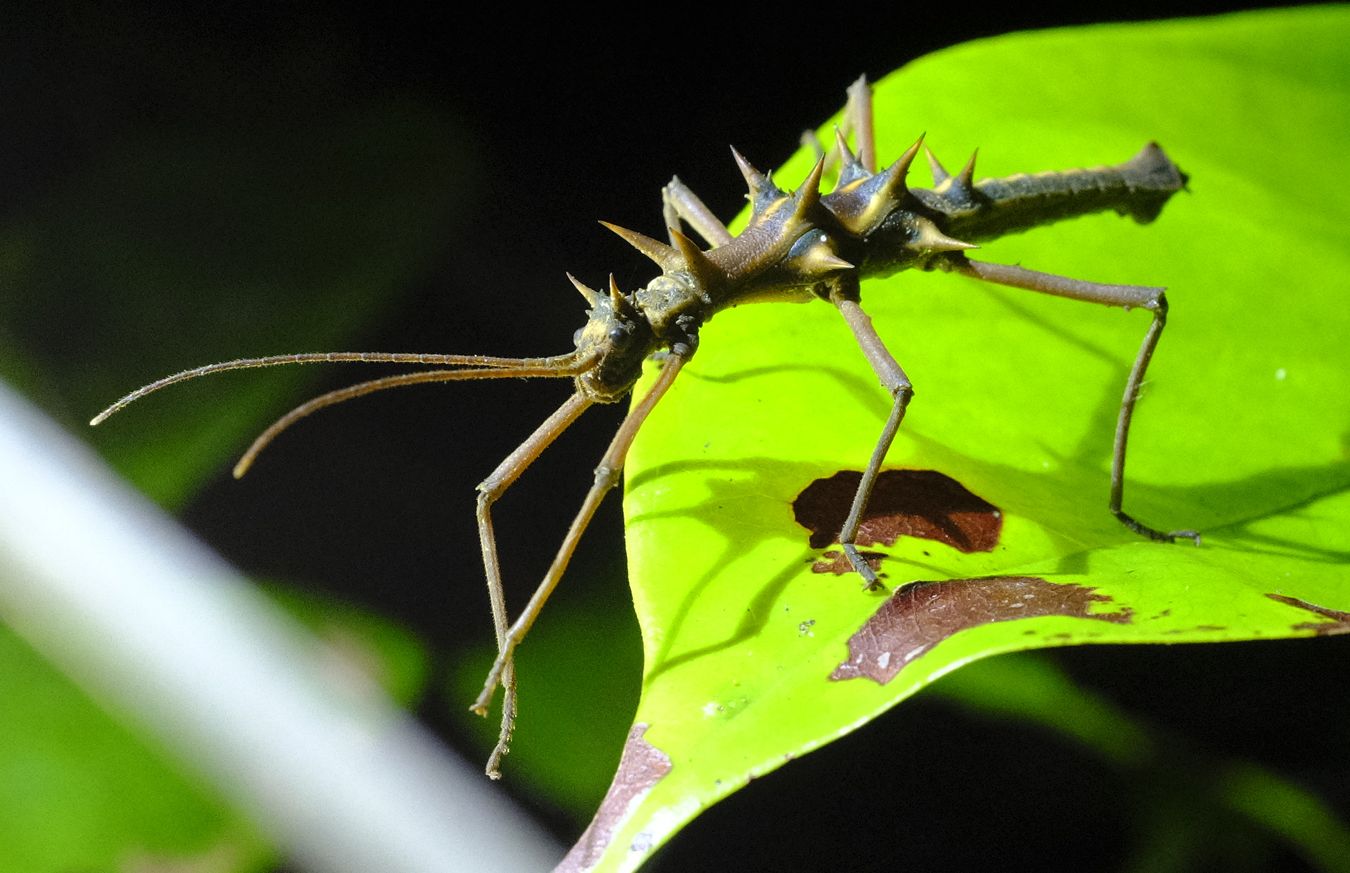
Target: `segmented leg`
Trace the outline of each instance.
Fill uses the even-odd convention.
[[[902,421],[913,392],[911,383],[903,369],[891,354],[857,301],[857,288],[842,286],[832,292],[830,299],[848,324],[865,356],[884,387],[892,396],[892,408],[855,493],[848,515],[839,535],[839,542],[851,565],[863,577],[867,591],[881,587],[876,573],[860,554],[856,545],[857,532],[882,464]],[[848,99],[844,113],[844,131],[853,130],[858,160],[870,172],[876,172],[876,154],[871,91],[865,76],[861,76],[848,88]]]
[[[872,93],[865,74],[853,82],[847,90],[847,100],[837,132],[844,137],[854,132],[858,160],[868,172],[875,173],[877,169],[874,126],[873,122]],[[801,144],[814,151],[818,159],[824,159],[827,167],[835,165],[843,157],[838,147],[825,148],[813,130],[805,130],[801,137]]]
[[[480,531],[493,599],[493,613],[498,632],[499,654],[471,711],[485,716],[498,684],[505,686],[506,701],[499,740],[488,762],[487,773],[491,778],[500,778],[498,764],[507,751],[514,719],[513,653],[526,635],[561,578],[582,535],[603,498],[618,483],[628,450],[645,419],[673,382],[688,357],[688,351],[677,347],[667,356],[654,386],[626,416],[596,469],[594,483],[587,494],[543,580],[521,614],[509,629],[505,627],[506,614],[492,529],[486,508],[524,469],[590,402],[576,395],[565,404],[498,468],[501,485],[491,478],[480,487]]]
[[[726,227],[701,200],[698,196],[677,177],[673,177],[670,183],[662,188],[663,216],[668,230],[678,230],[682,219],[711,246],[716,247],[732,242],[733,237]],[[678,245],[672,235],[671,242],[672,246]]]
[[[859,77],[847,90],[847,101],[844,114],[847,122],[847,128],[851,128],[854,134],[858,159],[865,169],[873,173],[877,172],[877,167],[873,113],[872,92],[865,75]]]
[[[892,408],[861,479],[846,520],[839,534],[839,541],[852,566],[864,579],[866,589],[873,590],[881,586],[876,573],[860,554],[856,545],[857,532],[881,466],[902,421],[908,404],[913,395],[912,385],[902,368],[888,350],[868,317],[854,297],[837,290],[830,298],[848,325],[872,368],[893,399]]]
[[[477,517],[483,562],[486,574],[499,659],[505,659],[500,671],[504,693],[502,719],[498,742],[486,766],[487,775],[495,779],[500,777],[499,764],[508,747],[516,713],[515,676],[506,642],[509,622],[490,507],[563,431],[567,429],[593,402],[578,392],[571,396],[516,449],[478,486]],[[474,709],[485,717],[486,707]]]
[[[1114,516],[1131,531],[1153,540],[1171,542],[1180,539],[1189,539],[1198,544],[1200,540],[1199,532],[1187,529],[1165,532],[1139,522],[1123,510],[1124,471],[1130,424],[1146,371],[1166,322],[1167,308],[1165,289],[1157,287],[1119,285],[1089,282],[1012,266],[982,263],[960,257],[943,263],[944,268],[986,281],[1082,301],[1129,309],[1135,307],[1149,310],[1153,316],[1128,377],[1116,426],[1113,448],[1109,507]]]

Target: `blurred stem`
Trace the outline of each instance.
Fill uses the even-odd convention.
[[[306,870],[344,872],[544,869],[562,852],[491,786],[475,766],[452,759],[374,687],[332,667],[335,659],[227,567],[139,497],[117,483],[91,454],[0,383],[0,617],[90,692],[155,736],[255,818]]]

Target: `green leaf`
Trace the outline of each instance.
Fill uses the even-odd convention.
[[[890,650],[866,653],[891,663],[884,682],[846,670],[850,639],[888,600],[860,592],[856,576],[811,572],[820,554],[794,519],[793,501],[813,481],[864,465],[890,406],[839,318],[826,306],[754,306],[724,313],[704,330],[700,353],[645,427],[629,459],[626,509],[632,582],[646,653],[643,694],[616,785],[583,846],[601,869],[630,869],[704,808],[763,773],[856,727],[963,663],[1003,651],[1081,643],[1218,641],[1342,632],[1350,628],[1350,465],[1346,462],[1350,312],[1343,304],[1350,267],[1350,202],[1329,175],[1350,147],[1350,9],[1322,8],[1201,20],[1023,34],[961,46],[919,60],[877,86],[878,154],[892,158],[926,128],[929,145],[950,164],[980,147],[981,175],[998,176],[1121,161],[1155,139],[1191,177],[1191,195],[1174,197],[1157,223],[1143,227],[1106,214],[997,241],[980,258],[1100,281],[1168,285],[1172,311],[1132,432],[1125,507],[1151,525],[1202,529],[1204,546],[1156,544],[1128,534],[1106,511],[1111,434],[1127,370],[1149,318],[935,274],[907,274],[864,285],[863,302],[918,391],[886,467],[938,471],[998,508],[1003,530],[992,550],[965,554],[940,542],[904,536],[885,552],[882,567],[892,591],[916,579],[947,584],[908,588],[890,608],[901,620]],[[810,158],[800,154],[778,177],[793,183],[805,174]],[[934,636],[935,608],[961,619]],[[1040,612],[1018,620],[1019,601]]]
[[[164,752],[112,716],[5,627],[0,629],[0,663],[3,667],[6,708],[0,723],[0,853],[0,869],[40,873],[79,870],[147,869],[155,865],[203,863],[213,870],[247,871],[267,869],[274,851],[254,827],[201,780],[185,776]],[[404,703],[412,700],[425,684],[426,656],[407,632],[386,621],[348,607],[283,593],[280,600],[330,646],[334,669],[380,684]]]
[[[207,787],[180,774],[162,754],[110,716],[7,629],[0,629],[0,663],[4,663],[6,714],[0,721],[0,809],[0,869],[29,871],[112,870],[139,859],[218,855],[231,861],[226,870],[258,869],[272,852],[250,826]]]

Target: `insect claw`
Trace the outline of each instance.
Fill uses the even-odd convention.
[[[934,191],[946,198],[954,207],[967,208],[975,206],[978,200],[973,181],[975,165],[979,150],[976,149],[959,173],[953,177],[940,164],[930,151],[928,155],[934,178]]]
[[[616,314],[626,318],[633,318],[638,314],[631,303],[618,286],[615,276],[611,273],[609,277],[609,294],[612,308]]]
[[[941,232],[935,224],[926,218],[920,218],[916,221],[918,232],[915,239],[906,245],[909,249],[927,252],[940,252],[961,251],[978,248],[978,245],[953,238]]]
[[[952,176],[945,168],[933,152],[926,147],[924,149],[929,165],[935,189]]]
[[[666,272],[681,269],[683,264],[680,254],[673,248],[641,233],[604,221],[598,222],[618,235],[644,255],[652,260]]]
[[[883,180],[882,192],[894,202],[898,202],[908,190],[906,183],[907,174],[919,150],[923,145],[925,134],[921,134],[919,138],[893,163],[885,170],[878,174]]]
[[[754,168],[738,150],[732,147],[731,151],[749,190],[748,197],[755,213],[760,213],[769,205],[785,196],[785,193],[772,182],[771,178]]]
[[[816,163],[794,195],[795,206],[794,213],[796,217],[805,218],[820,203],[820,196],[819,187],[824,168],[824,158],[819,158]]]
[[[685,263],[685,268],[695,279],[704,288],[715,286],[723,276],[717,267],[698,246],[693,240],[677,229],[671,229],[671,238]]]
[[[839,151],[841,164],[846,164],[857,161],[847,142],[847,139],[842,129],[836,124],[834,131],[836,142],[836,147]]]
[[[855,265],[835,254],[828,242],[823,237],[791,257],[788,262],[797,274],[804,277],[818,278],[832,272],[856,269]]]
[[[840,155],[840,170],[835,189],[837,191],[861,179],[866,178],[871,175],[849,148],[846,138],[842,130],[835,126],[836,146]]]
[[[967,162],[956,178],[954,186],[967,193],[973,192],[973,182],[975,165],[978,154],[978,148],[976,148]]]
[[[817,266],[821,273],[845,270],[852,270],[856,268],[854,264],[837,256],[832,253],[823,253],[812,258],[812,262]]]
[[[598,293],[581,282],[569,272],[565,274],[569,280],[585,299],[589,305],[593,307],[597,302],[599,298]]]

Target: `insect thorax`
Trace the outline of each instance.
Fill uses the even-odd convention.
[[[977,242],[1093,212],[1113,210],[1144,224],[1155,218],[1169,197],[1185,186],[1186,178],[1156,144],[1149,144],[1128,162],[1114,166],[973,181],[974,157],[957,175],[950,174],[930,155],[935,187],[909,189],[905,176],[921,145],[920,139],[886,170],[870,172],[845,148],[837,187],[826,196],[818,192],[824,160],[818,162],[796,193],[786,193],[736,154],[748,185],[753,214],[747,227],[730,241],[705,251],[676,228],[670,228],[671,245],[613,225],[608,226],[662,268],[662,274],[631,294],[623,294],[611,278],[608,296],[577,285],[592,307],[587,324],[576,334],[577,356],[595,363],[575,380],[579,391],[595,402],[614,402],[625,396],[639,378],[643,360],[661,349],[675,349],[686,357],[696,349],[699,329],[718,310],[752,302],[802,302],[832,295],[857,296],[860,280],[910,269],[955,268]]]

